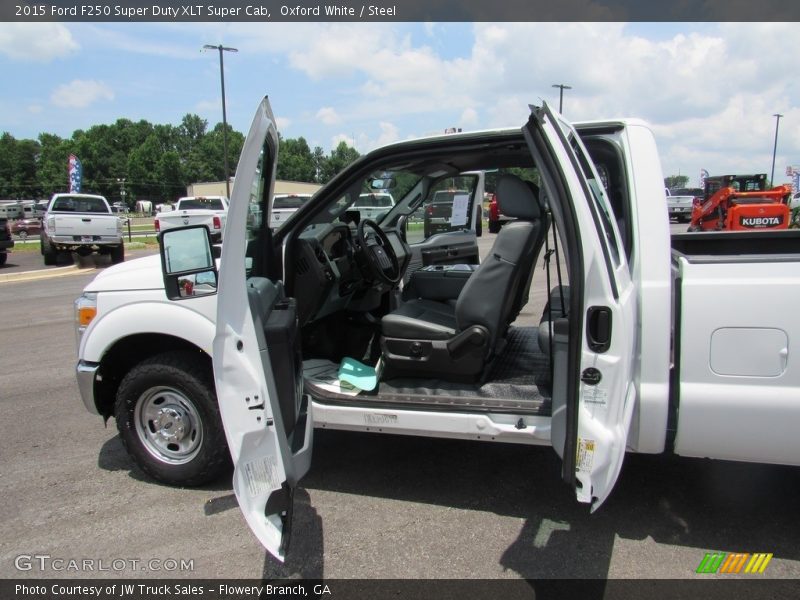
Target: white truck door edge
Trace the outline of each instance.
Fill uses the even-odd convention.
[[[275,119],[266,97],[259,106],[241,153],[229,208],[220,267],[216,334],[213,346],[213,364],[222,420],[235,468],[233,486],[240,508],[249,526],[264,547],[279,560],[284,560],[289,538],[294,486],[309,468],[313,425],[308,398],[302,398],[301,360],[293,302],[284,298],[282,282],[254,276],[246,267],[248,246],[267,224],[265,219],[254,219],[254,214],[266,215],[273,188],[277,158],[278,140]],[[270,327],[288,342],[279,349],[273,347],[271,356],[267,341]]]
[[[592,504],[592,510],[597,509],[609,495],[619,474],[624,457],[636,394],[632,378],[635,353],[634,321],[636,314],[636,298],[614,216],[597,172],[576,131],[545,104],[540,108],[534,107],[524,133],[536,163],[540,168],[547,197],[552,199],[551,208],[564,238],[570,266],[570,318],[554,325],[554,338],[569,344],[562,357],[563,385],[558,389],[558,374],[553,386],[553,446],[563,460],[562,478],[575,487],[577,500]],[[556,399],[557,393],[564,396],[561,408]]]

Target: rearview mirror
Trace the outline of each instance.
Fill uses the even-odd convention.
[[[217,285],[217,275],[210,235],[206,226],[191,226],[164,231],[160,238],[160,252],[166,296],[172,300],[216,293]]]
[[[388,177],[386,178],[375,178],[370,180],[370,188],[375,191],[382,190],[386,190],[394,188],[396,184],[396,181],[394,177]]]

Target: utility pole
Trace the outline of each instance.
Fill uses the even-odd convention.
[[[568,85],[562,84],[553,84],[552,87],[555,88],[559,88],[559,113],[562,113],[563,105],[563,93],[565,89],[572,89],[572,87]]]
[[[125,187],[126,178],[117,178],[117,181],[120,185],[120,192],[121,200],[127,212],[127,205],[125,201],[126,196],[126,192]]]
[[[774,143],[773,153],[771,174],[770,183],[771,186],[774,186],[774,170],[775,166],[776,154],[778,135],[779,123],[780,119],[784,115],[775,113],[777,114],[772,115],[776,117],[776,123]]]
[[[205,44],[202,49],[214,50],[218,50],[219,54],[222,105],[223,121],[223,139],[224,167],[226,191],[226,195],[230,200],[229,163],[228,158],[227,135],[226,103],[225,94],[223,52],[238,52],[238,49],[230,47],[225,47],[221,45],[216,45]]]

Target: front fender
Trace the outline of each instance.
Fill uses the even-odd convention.
[[[162,301],[143,301],[112,308],[106,312],[98,305],[99,316],[93,321],[83,336],[79,351],[79,359],[90,362],[100,362],[107,351],[120,340],[134,335],[147,334],[159,334],[183,339],[211,355],[215,329],[214,317],[216,310],[216,295],[175,302]]]

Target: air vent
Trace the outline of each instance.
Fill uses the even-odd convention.
[[[309,265],[305,257],[301,257],[296,264],[296,270],[298,275],[305,275],[309,270]]]

